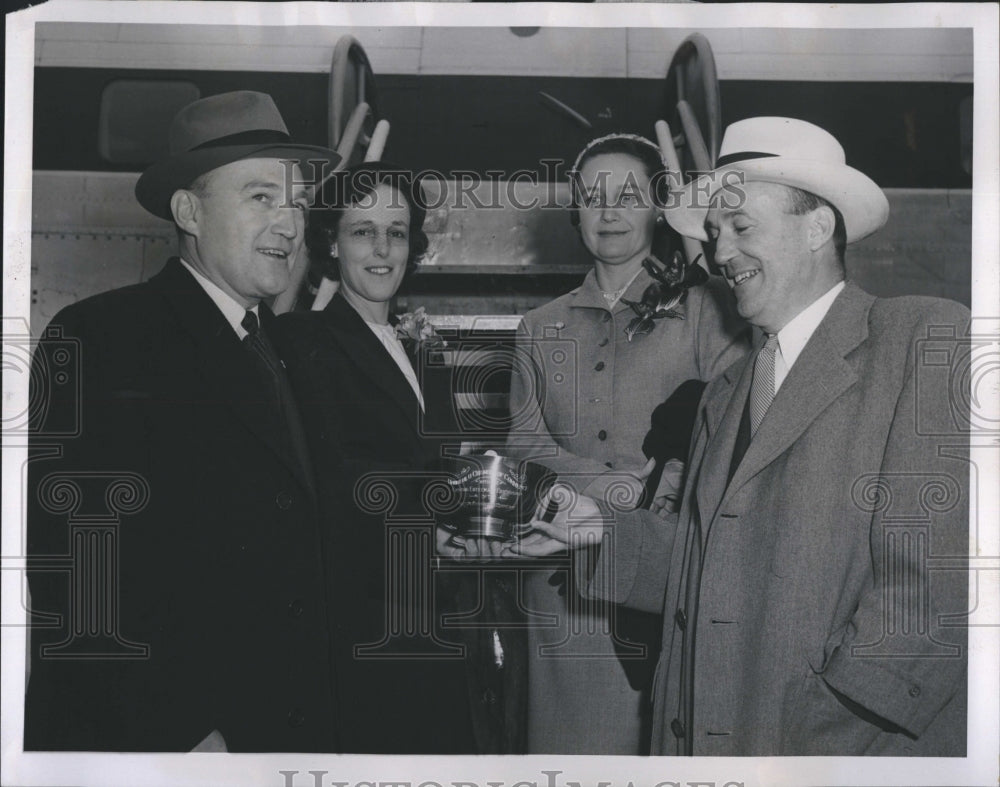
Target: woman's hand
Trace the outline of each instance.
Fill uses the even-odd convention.
[[[647,480],[655,468],[656,464],[656,459],[650,459],[641,467],[621,467],[608,470],[587,487],[589,494],[596,499],[602,499],[614,508],[632,508],[642,499],[645,493]]]
[[[502,552],[504,557],[544,556],[600,542],[605,529],[605,520],[596,502],[588,496],[580,495],[570,487],[557,482],[542,498],[535,517],[530,524],[530,532],[513,544],[506,545]],[[546,521],[543,516],[550,508],[550,504],[558,506],[552,521]]]

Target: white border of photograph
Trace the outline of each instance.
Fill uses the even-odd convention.
[[[979,602],[970,631],[969,730],[967,758],[648,758],[537,756],[509,757],[378,757],[322,755],[23,753],[21,749],[26,645],[21,588],[23,577],[21,482],[26,454],[22,440],[3,435],[3,554],[2,703],[2,783],[13,785],[155,785],[196,784],[298,787],[406,784],[472,787],[567,787],[605,783],[608,787],[694,785],[980,785],[998,783],[1000,611],[997,606],[1000,548],[997,531],[998,471],[996,443],[973,453],[981,483],[972,516],[979,517],[980,542],[975,545]],[[179,24],[247,26],[416,27],[543,26],[581,28],[648,28],[646,54],[626,67],[621,75],[654,76],[658,28],[720,31],[771,27],[780,40],[783,28],[974,28],[973,314],[995,330],[1000,307],[998,221],[998,7],[993,4],[817,5],[743,4],[728,5],[656,4],[275,3],[176,2],[61,0],[7,16],[4,178],[4,261],[3,322],[5,332],[27,329],[30,299],[33,76],[36,61],[34,25],[39,22]],[[3,418],[27,410],[27,375],[4,367]],[[384,54],[397,59],[390,71],[413,67],[405,54]],[[885,53],[899,69],[912,53]],[[996,422],[996,399],[979,403]],[[585,56],[568,70],[586,76]],[[428,62],[428,74],[443,66]],[[757,56],[757,69],[766,67],[765,59]]]

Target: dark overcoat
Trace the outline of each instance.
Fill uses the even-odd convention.
[[[25,748],[54,750],[187,751],[218,729],[230,751],[333,751],[337,750],[322,550],[312,482],[283,445],[283,424],[262,396],[249,356],[229,323],[192,275],[175,259],[148,282],[90,297],[59,312],[35,357],[35,395],[44,400],[29,467],[28,551],[36,570],[28,572],[34,627],[26,708]],[[101,618],[81,581],[96,575],[78,566],[86,555],[98,565],[118,564],[112,578],[98,577],[94,586],[117,611]],[[79,378],[60,352],[67,345],[79,361]],[[80,433],[67,438],[52,434],[75,421]],[[273,315],[260,307],[265,333],[272,327]],[[74,615],[75,603],[93,612]],[[85,542],[99,538],[97,552]],[[68,384],[58,373],[70,369]]]
[[[647,512],[617,514],[613,550],[603,550],[601,561],[614,560],[614,580],[601,586],[607,570],[597,571],[590,591],[640,608],[664,610],[662,653],[655,678],[653,751],[661,754],[730,755],[964,755],[966,742],[966,635],[969,490],[968,421],[963,422],[962,338],[967,334],[969,311],[950,301],[914,297],[876,299],[849,283],[837,298],[786,377],[731,481],[726,479],[752,375],[753,356],[730,367],[706,388],[693,441],[690,470],[678,523],[653,521]]]
[[[353,307],[339,293],[322,312],[292,312],[278,318],[278,339],[303,414],[317,474],[325,538],[328,542],[331,624],[336,632],[337,692],[352,722],[344,737],[344,751],[371,753],[471,753],[475,751],[463,654],[455,632],[444,633],[439,624],[451,601],[450,582],[433,567],[433,522],[422,498],[426,469],[432,469],[439,443],[423,435],[419,402],[399,367]]]

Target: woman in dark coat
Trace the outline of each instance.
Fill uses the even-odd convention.
[[[451,598],[439,572],[432,573],[433,527],[421,502],[422,476],[439,447],[421,435],[422,414],[426,406],[419,378],[420,331],[408,317],[401,326],[390,313],[390,301],[428,246],[422,227],[425,213],[419,187],[404,171],[382,164],[363,164],[335,174],[324,187],[309,217],[307,243],[312,261],[329,267],[328,274],[340,280],[339,290],[324,311],[288,313],[279,319],[281,349],[306,423],[326,524],[326,558],[332,578],[329,603],[336,633],[334,671],[342,722],[342,751],[362,753],[470,753],[475,751],[463,657],[452,633],[448,642],[437,625]]]

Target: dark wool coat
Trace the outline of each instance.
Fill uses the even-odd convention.
[[[285,448],[281,433],[286,427],[261,396],[251,360],[230,324],[191,274],[175,259],[148,282],[90,297],[59,312],[48,329],[56,335],[43,342],[35,358],[36,395],[46,399],[46,424],[72,423],[76,411],[81,433],[67,438],[35,434],[29,471],[28,551],[37,569],[29,572],[32,610],[39,625],[32,630],[31,672],[26,703],[25,748],[57,750],[187,751],[218,729],[231,751],[337,751],[322,547],[312,483]],[[82,588],[72,590],[65,555],[81,555],[75,536],[94,516],[112,524],[118,565],[117,624],[109,636],[70,639],[73,603],[85,598]],[[68,340],[79,357],[80,377],[64,385],[58,375],[66,366],[57,349]],[[80,495],[68,508],[53,481]],[[122,642],[148,645],[148,653],[139,659]],[[274,316],[260,307],[264,332],[271,330]],[[126,478],[114,492],[108,478]],[[50,558],[63,570],[42,570]],[[98,657],[81,659],[81,648]],[[133,658],[113,658],[127,650]]]
[[[280,345],[301,407],[316,467],[325,538],[328,544],[329,608],[336,639],[337,692],[350,722],[343,741],[344,751],[372,753],[471,753],[475,750],[463,653],[455,630],[443,632],[439,621],[453,601],[452,583],[435,569],[433,522],[422,499],[426,468],[432,468],[439,444],[423,436],[419,402],[401,370],[357,312],[338,294],[322,312],[293,312],[278,318]],[[420,619],[430,627],[431,636],[422,636]]]

